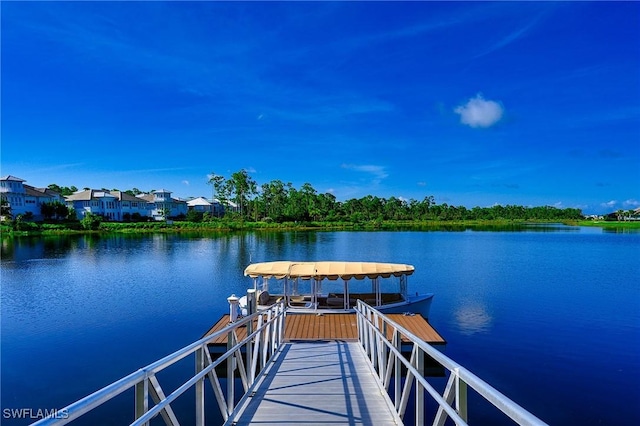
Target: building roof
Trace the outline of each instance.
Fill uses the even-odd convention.
[[[189,206],[199,206],[197,205],[204,206],[211,206],[212,204],[207,200],[203,197],[199,197],[188,201],[187,204]]]
[[[54,191],[49,188],[34,188],[38,191],[45,193],[50,196],[53,197],[61,197],[61,194],[56,191]]]
[[[25,180],[19,178],[11,175],[6,175],[8,176],[1,177],[0,180],[3,181],[14,181],[25,182]]]
[[[89,190],[80,191],[73,194],[65,197],[66,201],[88,201],[92,199],[93,195],[93,190],[89,189]]]
[[[117,198],[116,196],[110,193],[110,191],[98,190],[93,190],[93,198]]]
[[[121,201],[125,201],[136,202],[145,201],[147,200],[142,200],[141,198],[122,191],[111,191],[112,196],[113,195]]]
[[[54,198],[54,195],[48,194],[43,190],[45,189],[37,188],[33,187],[29,185],[23,184],[23,186],[25,190],[25,195],[29,196]]]

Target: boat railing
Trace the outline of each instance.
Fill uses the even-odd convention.
[[[195,425],[205,425],[205,378],[209,379],[219,409],[225,422],[234,411],[236,402],[236,369],[242,383],[243,393],[246,393],[260,372],[283,343],[285,314],[286,308],[282,301],[265,309],[231,323],[226,327],[203,338],[153,363],[148,365],[62,409],[54,411],[51,416],[34,423],[36,425],[62,425],[70,422],[111,400],[126,391],[134,388],[134,407],[135,419],[130,425],[148,425],[152,418],[161,415],[166,425],[179,425],[178,420],[170,404],[188,390],[195,387]],[[195,374],[180,386],[168,395],[158,382],[157,373],[190,356],[194,356]],[[208,345],[223,336],[227,338],[227,351],[214,360],[211,356]],[[216,367],[222,368],[226,361],[226,394],[222,389],[222,383],[216,372]],[[242,327],[246,328],[246,337],[239,341],[238,330]]]
[[[359,340],[383,387],[387,391],[400,418],[404,418],[412,391],[415,396],[415,422],[420,425],[430,423],[441,426],[449,418],[457,425],[467,425],[468,417],[467,407],[468,395],[468,388],[472,389],[507,416],[520,425],[542,425],[546,424],[468,370],[457,363],[432,346],[417,337],[409,331],[374,308],[359,300],[356,309]],[[425,361],[428,356],[449,372],[448,380],[442,394],[427,381],[425,374]],[[434,418],[428,422],[425,418],[425,390],[438,405]],[[412,347],[410,359],[403,356],[403,343]],[[404,382],[401,377],[406,374]]]

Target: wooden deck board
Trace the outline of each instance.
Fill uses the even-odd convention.
[[[388,400],[372,373],[365,355],[357,342],[330,341],[332,342],[300,342],[286,344],[273,366],[273,370],[264,376],[253,397],[248,398],[247,403],[240,407],[241,414],[234,422],[237,426],[254,424],[267,425],[297,424],[368,425],[397,425]],[[330,322],[339,318],[329,318]]]
[[[321,315],[311,314],[298,314],[294,313],[287,315],[285,322],[285,340],[357,340],[356,314],[330,313]],[[388,317],[424,341],[431,344],[446,344],[444,338],[420,315],[407,316],[403,314],[389,314]],[[229,325],[229,315],[224,315],[204,336],[210,335]],[[227,337],[223,335],[215,339],[211,344],[218,345],[226,345]],[[238,339],[243,339],[246,335],[246,328],[242,327],[237,330]],[[393,329],[389,328],[387,337],[391,340]],[[404,337],[402,341],[409,341]]]

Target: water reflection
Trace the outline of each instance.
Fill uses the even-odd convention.
[[[456,324],[461,334],[470,335],[488,332],[491,328],[493,319],[487,311],[487,307],[483,304],[474,302],[460,306],[454,313]]]
[[[619,235],[599,229],[546,225],[525,227],[490,228],[464,227],[455,232],[380,231],[244,232],[94,235],[1,239],[2,388],[2,407],[52,407],[65,405],[197,339],[229,309],[226,299],[231,293],[243,294],[253,283],[242,274],[248,263],[277,260],[347,260],[403,262],[415,265],[416,271],[409,281],[409,292],[432,292],[436,294],[430,322],[443,331],[455,360],[506,391],[508,395],[552,424],[639,424],[638,399],[640,336],[640,271],[637,260],[640,233]],[[596,394],[597,403],[584,404],[585,394],[571,391],[585,388],[599,382],[612,391]],[[480,417],[482,424],[497,424],[493,416]],[[534,374],[518,374],[544,363]],[[129,399],[121,407],[132,408]],[[600,408],[611,407],[604,415]]]
[[[143,233],[91,234],[29,237],[6,237],[1,240],[0,253],[3,260],[15,260],[64,256],[69,252],[79,249],[93,248],[117,245],[127,246],[142,241],[154,241],[153,246],[164,246],[168,243],[187,240],[210,239],[218,240],[227,245],[237,245],[238,260],[245,266],[251,262],[291,258],[291,246],[303,247],[306,252],[298,254],[307,259],[316,259],[318,244],[332,238],[333,232],[327,231],[261,231],[257,232],[245,231],[234,232],[209,231],[205,232],[158,233],[150,234]],[[517,224],[485,225],[447,225],[416,227],[404,227],[400,226],[380,231],[351,231],[362,235],[382,233],[391,231],[440,232],[565,232],[580,232],[583,228],[554,223],[542,224]],[[610,227],[612,228],[593,228],[598,233],[635,233],[640,231],[636,229]]]
[[[620,227],[610,226],[612,227],[604,227],[602,228],[602,232],[606,233],[623,234],[635,234],[640,233],[640,228],[636,228]]]

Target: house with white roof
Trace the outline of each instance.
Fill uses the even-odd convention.
[[[216,198],[211,202],[203,197],[198,197],[187,201],[188,209],[204,213],[208,213],[214,216],[221,217],[224,213],[224,209],[220,202]]]
[[[137,197],[146,201],[150,204],[150,216],[155,220],[160,221],[165,220],[171,217],[177,217],[182,215],[186,215],[188,210],[186,201],[171,197],[171,191],[164,189],[154,191],[150,194],[137,195]]]
[[[158,190],[151,193],[134,196],[121,191],[86,189],[65,197],[47,188],[36,188],[25,184],[25,180],[9,175],[0,178],[0,195],[10,206],[12,216],[31,213],[34,220],[43,220],[41,209],[42,204],[58,201],[75,210],[77,219],[82,220],[88,212],[100,216],[107,220],[118,221],[136,220],[138,218],[152,218],[156,220],[164,220],[175,217],[186,216],[189,209],[209,213],[221,217],[224,213],[224,208],[219,201],[215,199],[211,202],[203,197],[196,198],[188,202],[172,196],[172,192],[165,189]],[[229,205],[230,210],[235,210],[235,205]]]
[[[47,188],[38,188],[25,184],[26,181],[14,176],[8,175],[0,178],[0,196],[7,201],[11,209],[12,216],[31,214],[34,220],[42,220],[43,216],[41,210],[43,204],[47,203],[60,202],[64,203],[64,198],[58,193]]]

